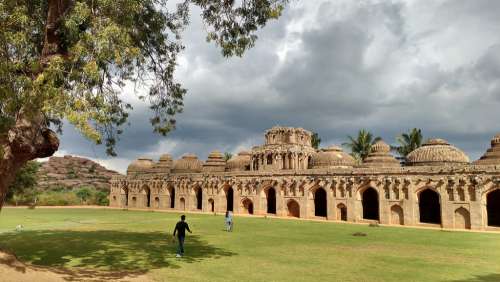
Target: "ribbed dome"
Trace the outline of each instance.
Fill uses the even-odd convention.
[[[203,165],[203,171],[206,172],[224,172],[225,170],[226,165],[226,161],[224,161],[224,155],[220,152],[216,150],[210,153],[207,160]]]
[[[449,144],[446,140],[442,139],[430,139],[420,147],[411,152],[407,157],[407,165],[417,166],[434,165],[461,164],[465,164],[469,163],[469,158],[464,152],[457,148]]]
[[[474,162],[474,164],[481,165],[500,165],[500,133],[499,133],[492,138],[491,142],[491,146],[480,159]]]
[[[160,156],[159,161],[159,162],[155,164],[155,169],[157,173],[170,173],[171,170],[173,165],[173,160],[170,154],[164,154]]]
[[[362,167],[399,167],[401,163],[390,154],[390,146],[381,140],[372,145],[371,151],[368,155],[363,162]]]
[[[136,160],[135,160],[128,166],[127,170],[127,174],[135,173],[139,172],[143,172],[151,169],[154,167],[154,163],[151,158],[141,157]]]
[[[242,151],[237,154],[237,155],[232,157],[231,159],[227,161],[226,166],[227,170],[230,171],[243,171],[248,170],[250,169],[251,157],[251,153],[246,151]]]
[[[198,159],[196,155],[192,154],[186,154],[180,159],[175,161],[173,167],[172,172],[175,173],[194,173],[201,172],[202,168],[203,162]]]
[[[317,168],[340,167],[351,167],[355,165],[355,161],[353,157],[346,153],[342,151],[341,147],[335,146],[330,147],[322,150],[312,156],[311,163],[312,168]]]

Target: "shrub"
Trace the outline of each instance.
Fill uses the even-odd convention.
[[[105,192],[101,191],[100,191],[96,193],[95,194],[95,204],[103,206],[105,206],[109,205],[109,194]]]
[[[38,198],[38,205],[47,206],[56,206],[73,205],[77,205],[80,203],[80,199],[78,198],[74,192],[47,192],[40,194]]]

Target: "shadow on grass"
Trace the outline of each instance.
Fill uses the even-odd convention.
[[[79,280],[91,277],[103,279],[118,279],[126,276],[142,274],[153,268],[179,268],[178,261],[193,263],[206,259],[214,259],[237,254],[211,245],[196,235],[187,236],[185,245],[186,255],[181,259],[175,259],[176,244],[172,236],[161,232],[134,232],[105,230],[99,231],[43,230],[41,231],[26,231],[19,233],[8,233],[0,234],[0,247],[16,255],[20,261],[37,266],[48,267],[53,271],[69,276],[73,280]]]
[[[474,278],[463,280],[454,280],[451,282],[496,282],[500,281],[500,274],[487,274],[485,275],[475,275]]]

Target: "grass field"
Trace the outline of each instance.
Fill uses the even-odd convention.
[[[500,281],[500,234],[475,233],[388,227],[372,227],[361,225],[262,218],[236,217],[234,233],[223,232],[223,216],[188,214],[186,218],[194,233],[187,236],[186,243],[186,256],[181,259],[175,259],[175,245],[172,241],[171,232],[180,214],[170,213],[91,209],[48,209],[38,208],[34,210],[6,208],[0,212],[0,247],[14,252],[22,262],[62,269],[84,269],[90,271],[110,270],[119,273],[146,273],[152,279],[160,281],[379,281]],[[13,232],[17,224],[24,224],[23,232]],[[357,232],[362,232],[368,236],[352,236]]]

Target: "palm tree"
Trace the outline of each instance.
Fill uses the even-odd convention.
[[[318,133],[314,132],[313,133],[311,137],[311,143],[313,148],[318,149],[321,142],[321,138],[319,137]]]
[[[396,137],[396,141],[401,145],[397,146],[394,146],[392,149],[398,153],[402,158],[406,158],[408,154],[422,145],[423,135],[422,137],[421,129],[413,128],[412,130],[407,133],[404,133]]]
[[[363,160],[367,157],[370,152],[372,145],[381,139],[381,137],[373,137],[373,134],[364,129],[360,129],[357,136],[358,137],[354,138],[348,135],[349,142],[341,144],[351,149],[351,155],[359,161]]]
[[[232,158],[232,154],[229,152],[225,152],[224,155],[224,161],[227,161]]]

